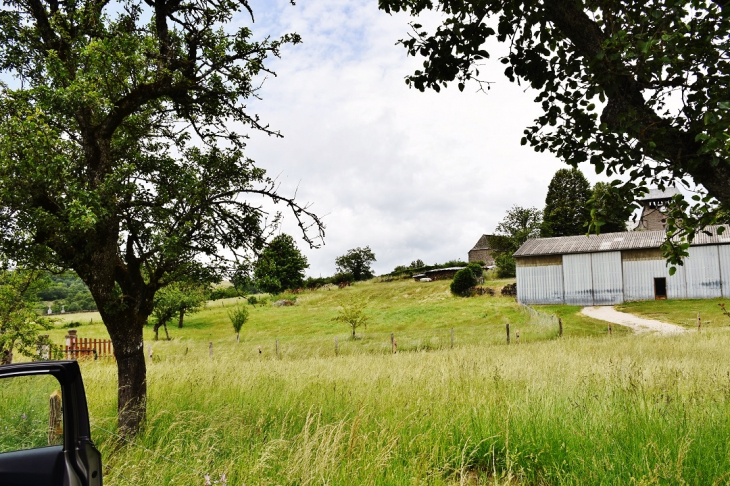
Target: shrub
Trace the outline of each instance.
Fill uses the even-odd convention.
[[[477,280],[471,269],[467,267],[460,270],[456,273],[450,287],[452,294],[460,296],[469,296],[471,293],[471,289],[477,284]]]
[[[346,272],[342,272],[335,274],[331,279],[331,283],[338,285],[341,283],[349,282],[353,282],[355,279],[352,273]]]
[[[504,253],[495,256],[495,262],[497,266],[497,274],[499,278],[506,278],[515,277],[516,273],[515,262],[512,256],[508,254]]]
[[[258,300],[256,296],[250,295],[252,296],[248,296],[247,299],[248,304],[252,305],[256,305],[258,302]]]
[[[483,274],[483,270],[481,266],[477,263],[473,262],[475,263],[472,263],[468,264],[466,268],[470,269],[476,279],[477,279],[481,278]]]
[[[308,277],[304,282],[304,287],[311,290],[314,290],[323,286],[330,283],[331,279],[327,278],[319,277],[318,278]]]

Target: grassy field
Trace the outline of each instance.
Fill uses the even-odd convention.
[[[690,329],[697,329],[697,314],[701,314],[702,328],[730,328],[730,318],[722,314],[722,310],[717,304],[726,302],[726,306],[730,311],[730,302],[725,299],[694,299],[692,300],[665,300],[653,301],[631,302],[616,306],[617,309],[644,317],[683,326]]]
[[[237,344],[226,313],[236,302],[212,302],[206,310],[187,319],[184,329],[171,328],[172,341],[152,341],[151,328],[145,335],[155,354],[148,362],[149,405],[147,425],[133,444],[121,444],[114,438],[116,407],[116,367],[110,362],[82,362],[94,429],[93,434],[106,463],[105,485],[206,485],[205,475],[230,485],[390,484],[407,485],[507,484],[511,485],[656,484],[730,484],[730,362],[727,358],[730,336],[727,325],[672,338],[615,331],[608,337],[604,323],[580,316],[578,307],[543,306],[540,313],[561,315],[566,333],[560,339],[550,319],[532,319],[512,299],[497,297],[451,298],[446,283],[368,282],[346,289],[300,294],[294,307],[256,307]],[[352,341],[345,325],[331,321],[341,299],[367,299],[371,323]],[[103,337],[105,333],[97,318],[77,329],[82,337]],[[521,332],[520,345],[505,345],[505,322]],[[399,340],[398,354],[390,354],[390,332]],[[59,343],[66,331],[60,322],[52,337]],[[280,342],[280,360],[274,355],[274,339]],[[334,357],[334,337],[338,337],[340,356]],[[455,330],[455,348],[450,349],[450,328]],[[632,311],[644,312],[639,304]]]

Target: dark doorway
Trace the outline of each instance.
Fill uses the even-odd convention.
[[[663,300],[667,298],[666,283],[666,278],[655,278],[654,281],[655,296],[655,300]]]

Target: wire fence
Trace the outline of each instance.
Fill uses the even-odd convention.
[[[529,322],[535,324],[542,326],[553,326],[558,327],[560,321],[558,317],[554,315],[550,314],[542,313],[527,305],[519,302],[520,310],[529,316]]]

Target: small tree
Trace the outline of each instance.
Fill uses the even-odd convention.
[[[229,318],[236,333],[236,339],[238,343],[239,337],[240,331],[245,323],[248,321],[249,316],[249,312],[247,308],[242,306],[238,306],[232,310],[234,311],[229,311],[228,314]]]
[[[373,272],[370,266],[376,261],[375,256],[369,247],[362,248],[358,247],[350,250],[344,255],[336,258],[335,262],[338,273],[351,273],[355,281],[365,280],[373,277]]]
[[[454,295],[465,297],[471,295],[471,289],[477,284],[477,280],[471,268],[467,267],[458,271],[455,275],[450,287],[451,291]]]
[[[154,326],[155,340],[158,340],[158,332],[160,327],[164,327],[168,341],[170,339],[167,327],[167,323],[176,315],[179,317],[178,328],[183,328],[183,320],[186,313],[191,314],[201,310],[209,294],[207,286],[195,283],[190,283],[176,282],[162,289],[157,292],[154,301],[154,309],[152,314],[156,321]]]
[[[25,356],[33,358],[37,356],[36,347],[40,330],[50,329],[51,325],[48,319],[38,316],[34,309],[34,303],[37,299],[37,293],[46,283],[41,272],[17,268],[9,270],[6,262],[0,268],[0,364],[12,364],[14,349],[18,351]]]
[[[356,335],[356,329],[361,326],[366,327],[369,317],[363,312],[368,302],[355,300],[354,299],[349,301],[344,301],[340,303],[340,307],[339,314],[331,320],[346,323],[350,326],[352,339],[355,339]]]

